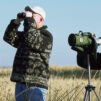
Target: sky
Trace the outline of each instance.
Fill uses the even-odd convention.
[[[17,14],[18,13],[24,11],[25,6],[31,6],[29,7],[39,6],[43,8],[46,12],[46,19],[44,23],[44,24],[48,26],[48,30],[52,33],[53,37],[53,47],[51,55],[49,64],[52,65],[63,65],[61,66],[70,65],[77,65],[76,60],[76,58],[77,52],[72,50],[68,43],[68,36],[72,33],[78,33],[79,30],[81,30],[85,32],[89,32],[96,33],[96,37],[101,37],[101,0],[1,0],[0,3],[0,66],[12,66],[13,64],[14,57],[17,49],[11,46],[5,42],[3,40],[4,33],[7,26],[10,22],[11,19],[15,19]],[[19,30],[23,30],[23,25],[21,25],[19,29]],[[99,46],[98,51],[101,52],[101,46]]]

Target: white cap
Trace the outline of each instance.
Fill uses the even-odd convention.
[[[30,8],[28,5],[26,8],[25,6],[25,11],[29,10],[36,13],[41,15],[45,21],[46,13],[43,8],[42,8],[38,6],[33,7],[35,8]]]

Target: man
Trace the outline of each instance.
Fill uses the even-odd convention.
[[[53,38],[51,34],[47,29],[46,31],[47,26],[43,26],[43,23],[45,19],[45,12],[42,8],[38,7],[30,8],[29,6],[25,7],[25,12],[19,13],[18,14],[17,19],[12,19],[5,32],[4,39],[6,42],[13,46],[17,48],[17,50],[14,61],[13,66],[12,74],[11,77],[11,81],[16,82],[15,95],[16,101],[45,101],[46,92],[48,88],[48,84],[49,74],[49,61],[50,55],[52,48],[53,42]],[[20,22],[23,21],[24,21],[24,31],[21,32],[17,30],[20,25]],[[21,16],[25,13],[25,17]]]

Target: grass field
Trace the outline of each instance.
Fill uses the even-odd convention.
[[[87,74],[88,74],[86,69],[83,69],[79,67],[73,66],[66,66],[62,68],[61,66],[50,66],[51,76],[50,74],[49,84],[49,88],[47,92],[47,101],[83,101],[84,96],[85,92],[85,87],[88,83]],[[15,101],[14,99],[14,95],[15,83],[11,82],[10,81],[11,69],[1,69],[0,72],[0,101]],[[99,71],[92,71],[91,73],[92,75],[91,84],[95,86],[96,86],[96,90],[97,94],[101,97],[101,72]],[[93,92],[91,92],[91,96],[92,100],[90,101],[99,101],[96,98],[96,97]]]

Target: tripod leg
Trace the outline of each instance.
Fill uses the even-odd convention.
[[[89,101],[91,101],[91,94],[89,90]]]
[[[96,92],[95,89],[93,90],[95,94],[98,99],[98,101],[101,101],[100,98]]]
[[[86,88],[85,96],[84,97],[84,101],[87,101],[88,91]]]

